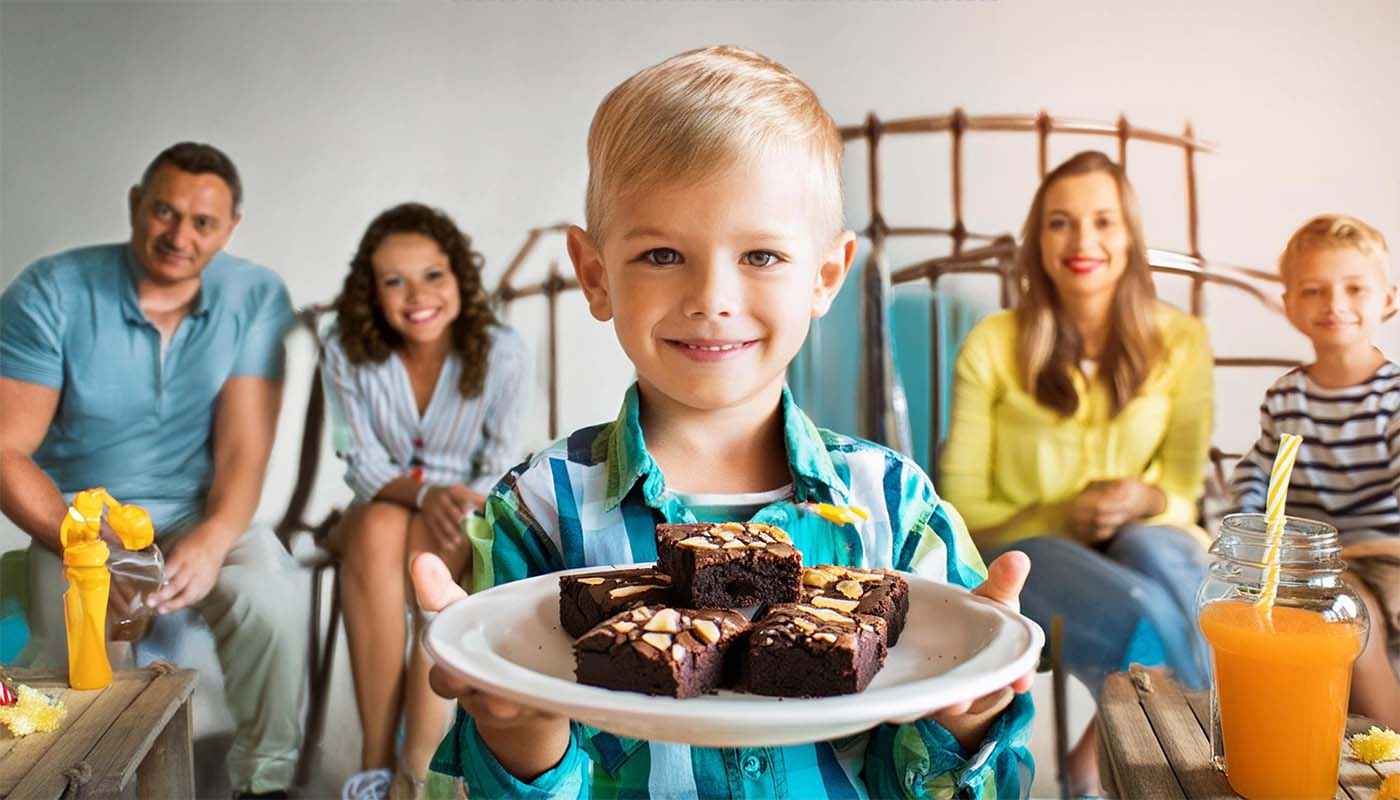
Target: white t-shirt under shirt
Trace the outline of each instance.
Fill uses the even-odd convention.
[[[702,494],[673,492],[696,517],[699,522],[747,521],[761,509],[773,503],[788,499],[793,496],[793,485],[790,483],[776,489],[761,492],[730,494]]]

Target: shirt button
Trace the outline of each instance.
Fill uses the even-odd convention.
[[[750,754],[743,759],[741,767],[744,773],[751,778],[756,778],[762,775],[767,769],[767,762],[765,758],[758,755]]]

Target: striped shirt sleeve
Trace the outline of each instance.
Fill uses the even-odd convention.
[[[323,343],[322,378],[328,403],[332,405],[332,416],[344,426],[344,440],[337,444],[346,448],[339,454],[348,462],[344,479],[354,492],[356,502],[367,502],[376,497],[386,484],[400,476],[402,471],[394,462],[371,426],[375,415],[388,415],[387,408],[373,408],[373,399],[362,393],[355,378],[355,370],[346,358],[337,336],[333,332]]]
[[[522,445],[524,423],[534,393],[530,385],[533,372],[529,350],[519,335],[509,328],[498,329],[492,350],[487,382],[489,391],[483,416],[480,443],[476,450],[472,471],[472,488],[486,494],[519,458]]]
[[[1260,407],[1260,434],[1255,443],[1234,468],[1231,479],[1231,490],[1234,500],[1233,511],[1261,513],[1265,510],[1268,479],[1277,450],[1278,433],[1266,400]]]

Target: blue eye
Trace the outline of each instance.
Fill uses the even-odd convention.
[[[773,266],[781,260],[776,254],[768,251],[751,251],[744,254],[742,258],[743,262],[747,265],[761,268]]]
[[[681,263],[682,259],[680,254],[676,251],[670,248],[655,248],[642,254],[641,259],[658,266],[669,266]]]

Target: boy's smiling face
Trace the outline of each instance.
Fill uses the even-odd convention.
[[[1383,257],[1374,254],[1368,255],[1349,247],[1326,247],[1308,250],[1295,257],[1286,269],[1284,303],[1290,322],[1320,348],[1370,347],[1377,327],[1396,307],[1396,287],[1390,282]]]
[[[825,314],[843,281],[854,253],[854,234],[824,231],[813,158],[804,152],[767,153],[699,181],[674,183],[611,198],[606,238],[596,243],[579,227],[569,231],[569,250],[593,317],[613,321],[619,342],[636,368],[642,391],[696,411],[718,410],[777,397],[787,367],[803,344],[812,319]]]

